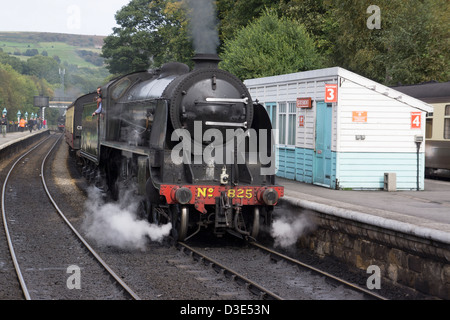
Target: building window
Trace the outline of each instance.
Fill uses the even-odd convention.
[[[276,129],[277,125],[277,119],[276,104],[274,103],[267,103],[265,107],[272,125],[272,129]]]
[[[279,103],[279,145],[290,145],[295,146],[296,130],[296,102],[291,102],[287,103],[283,102],[284,103]]]
[[[279,144],[281,145],[285,145],[286,143],[286,103],[279,103]]]
[[[445,108],[444,125],[444,139],[450,139],[450,105],[446,105]]]
[[[296,104],[295,102],[291,102],[289,103],[288,118],[289,123],[288,128],[288,145],[295,145],[296,141]]]

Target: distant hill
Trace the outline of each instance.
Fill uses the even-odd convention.
[[[32,56],[37,54],[46,55],[53,57],[57,56],[62,63],[65,62],[80,67],[97,68],[102,66],[102,59],[99,57],[105,36],[97,36],[68,34],[52,33],[30,32],[0,32],[0,50],[11,55],[19,58],[25,60]]]
[[[105,36],[96,36],[54,33],[26,32],[0,32],[0,63],[11,65],[17,72],[26,76],[35,75],[48,81],[55,96],[64,96],[77,97],[82,94],[94,91],[98,85],[105,83],[110,76],[108,69],[104,66],[104,60],[100,56]],[[39,59],[39,56],[47,56],[54,59],[58,64],[51,63],[47,60]],[[64,88],[61,78],[64,73]],[[41,65],[36,65],[36,61],[40,61]],[[32,62],[31,57],[36,57]]]

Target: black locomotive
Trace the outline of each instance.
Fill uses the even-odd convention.
[[[191,72],[187,65],[175,62],[165,64],[161,69],[132,73],[114,80],[102,87],[102,113],[94,115],[98,105],[95,92],[81,97],[68,108],[66,116],[66,141],[83,162],[83,174],[115,199],[119,198],[120,184],[134,182],[137,186],[137,193],[143,196],[138,212],[155,224],[172,223],[172,235],[179,240],[185,240],[204,227],[210,229],[219,237],[227,231],[241,236],[256,238],[262,226],[271,224],[272,210],[284,193],[284,188],[275,185],[273,144],[271,137],[271,123],[265,108],[259,104],[254,104],[245,85],[233,75],[218,68],[219,57],[215,55],[199,54],[194,57],[195,67]]]
[[[65,128],[65,124],[66,120],[65,116],[61,116],[59,117],[58,117],[57,121],[57,125],[58,129],[60,132],[64,132]]]

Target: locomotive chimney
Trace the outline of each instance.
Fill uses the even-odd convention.
[[[218,65],[220,61],[222,61],[217,54],[204,54],[198,53],[191,59],[194,61],[195,65],[194,69],[205,68],[218,68]]]

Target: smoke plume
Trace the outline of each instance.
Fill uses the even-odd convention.
[[[153,225],[144,220],[138,220],[135,213],[139,203],[132,191],[125,191],[121,197],[120,201],[116,203],[105,203],[99,189],[92,187],[89,191],[89,198],[86,203],[85,216],[83,227],[88,237],[97,242],[97,244],[105,246],[111,246],[123,249],[139,249],[144,250],[149,240],[160,242],[169,234],[171,227],[171,223],[161,226]]]
[[[190,21],[189,25],[190,27],[190,34],[193,40],[194,46],[196,53],[203,53],[216,54],[219,41],[218,28],[217,30],[218,20],[216,14],[216,8],[213,0],[187,0],[188,10],[188,16]]]
[[[306,216],[302,215],[297,217],[291,216],[283,216],[277,219],[275,219],[272,225],[271,234],[274,239],[274,245],[277,247],[281,247],[285,248],[295,244],[300,237],[306,232],[310,230],[313,226],[313,225]]]

